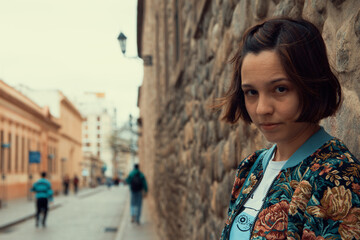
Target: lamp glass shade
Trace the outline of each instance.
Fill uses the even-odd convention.
[[[121,49],[121,50],[123,53],[124,55],[126,51],[126,41],[127,37],[121,32],[118,37],[117,39],[118,39]]]

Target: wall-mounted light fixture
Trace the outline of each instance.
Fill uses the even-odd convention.
[[[137,56],[127,56],[126,53],[126,44],[127,38],[123,32],[120,32],[119,37],[118,35],[117,39],[119,42],[121,50],[123,54],[126,58],[139,59],[141,59]],[[152,66],[152,56],[150,55],[145,55],[143,56],[142,57],[143,61],[145,66]]]
[[[117,39],[118,39],[122,53],[125,55],[126,49],[126,43],[127,37],[121,32],[118,37]]]

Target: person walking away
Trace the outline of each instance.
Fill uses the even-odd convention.
[[[77,175],[75,175],[73,181],[74,188],[74,192],[76,195],[78,191],[79,177],[78,179]]]
[[[36,193],[35,198],[36,196],[36,227],[39,227],[40,213],[43,212],[43,216],[42,223],[43,227],[46,227],[46,220],[48,209],[48,201],[53,201],[53,191],[51,187],[51,183],[46,179],[46,172],[41,172],[41,177],[38,181],[34,183],[31,189],[31,191]]]
[[[68,195],[70,180],[68,175],[65,175],[63,179],[64,195]]]
[[[139,165],[135,164],[133,169],[130,173],[126,180],[126,183],[129,184],[131,193],[131,204],[130,202],[131,218],[132,216],[131,222],[135,222],[140,225],[140,220],[142,204],[143,193],[145,193],[144,195],[145,197],[148,190],[146,179],[144,175],[139,169]]]

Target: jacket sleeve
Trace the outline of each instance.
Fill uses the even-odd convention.
[[[47,193],[48,195],[48,199],[51,201],[53,201],[53,192],[50,181],[49,183],[49,188]]]
[[[48,199],[51,201],[53,201],[53,191],[54,190],[50,189],[48,191]]]
[[[35,192],[35,185],[34,183],[30,190],[31,192]]]
[[[323,165],[320,169],[319,175],[316,177],[312,188],[313,192],[305,210],[305,222],[302,235],[302,239],[314,239],[321,236],[325,239],[360,239],[360,183],[358,175],[359,174],[360,164],[355,162],[342,163],[334,165]]]

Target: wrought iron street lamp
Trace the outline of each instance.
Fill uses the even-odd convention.
[[[129,59],[143,60],[145,66],[151,66],[152,64],[152,57],[151,55],[147,55],[140,57],[136,55],[137,56],[128,56],[124,53],[126,53],[126,44],[127,38],[123,32],[120,32],[119,37],[118,35],[117,39],[119,42],[121,50],[124,56]]]
[[[126,43],[127,37],[121,32],[118,37],[119,38],[117,38],[120,44],[121,50],[124,55],[125,55],[126,49]]]

